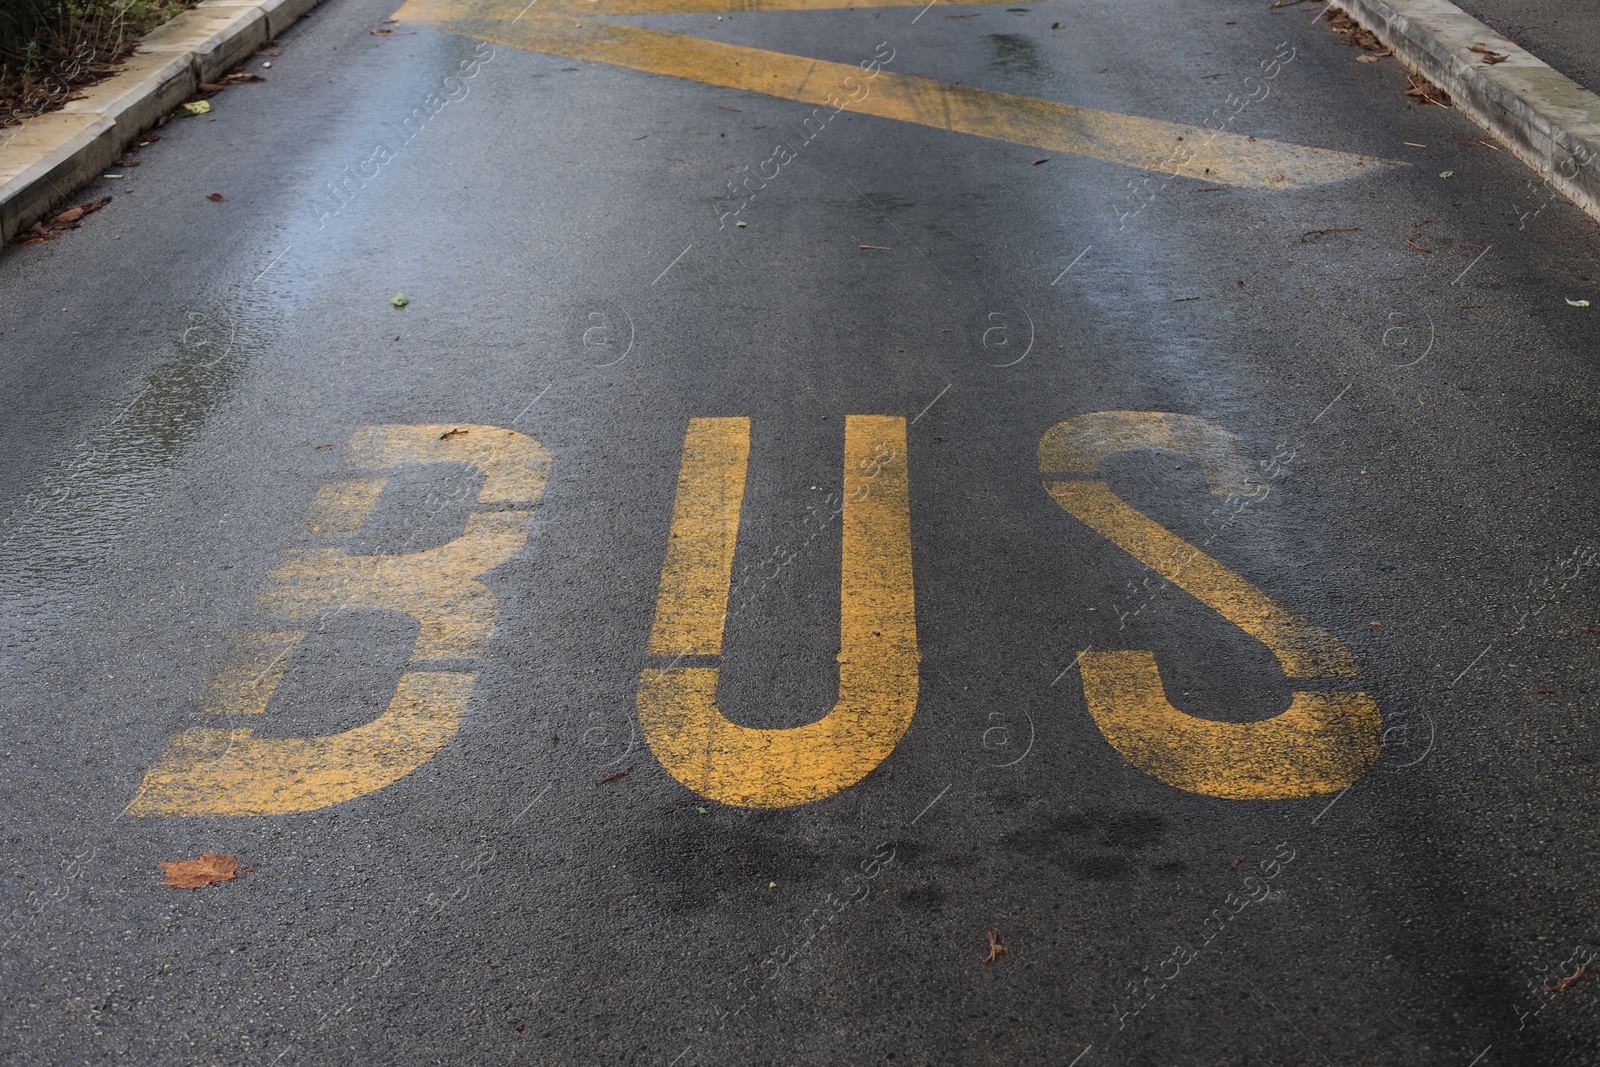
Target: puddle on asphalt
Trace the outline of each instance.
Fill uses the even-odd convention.
[[[249,365],[271,340],[269,326],[283,320],[276,293],[249,289],[207,302],[206,309],[186,312],[170,345],[176,354],[156,367],[140,389],[41,479],[10,516],[0,546],[0,664],[9,665],[59,628],[75,586],[87,569],[102,562],[124,534],[128,524],[157,493],[172,465],[234,390]]]

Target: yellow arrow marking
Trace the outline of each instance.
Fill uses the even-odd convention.
[[[754,729],[730,722],[716,705],[720,668],[699,666],[643,670],[637,699],[641,724],[654,753],[673,776],[690,789],[725,804],[752,807],[790,806],[823,799],[861,780],[893,751],[915,713],[919,682],[911,562],[905,419],[885,416],[846,417],[840,617],[839,700],[831,712],[815,722],[793,729]],[[692,419],[687,435],[668,552],[649,651],[656,655],[720,654],[749,449],[748,418]]]
[[[859,67],[607,22],[531,14],[517,17],[521,7],[506,0],[409,0],[396,17],[499,44],[580,60],[593,61],[843,110],[1148,169],[1177,167],[1178,175],[1247,188],[1284,189],[1322,185],[1397,166],[1400,162],[1208,130],[1203,128],[958,85],[883,70],[873,75]]]

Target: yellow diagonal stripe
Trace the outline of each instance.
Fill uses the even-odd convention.
[[[409,21],[423,21],[462,35],[567,58],[600,62],[817,105],[821,105],[1039,148],[1047,152],[1079,155],[1139,168],[1161,167],[1184,144],[1205,146],[1178,173],[1213,183],[1260,189],[1287,189],[1323,185],[1404,163],[1208,130],[1197,127],[1030,98],[884,71],[869,79],[860,67],[711,41],[619,24],[555,16],[485,17],[508,10],[503,0],[482,0],[476,18],[436,18],[434,0],[411,0],[397,15]],[[449,0],[452,12],[467,6],[462,0]],[[865,90],[856,102],[846,99]]]
[[[396,17],[411,21],[430,21],[479,18],[508,20],[545,15],[564,15],[598,17],[698,13],[839,10],[859,8],[926,7],[929,0],[764,0],[537,0],[531,7],[524,3],[477,0],[410,0]],[[937,7],[966,6],[987,6],[980,0],[967,0],[957,3],[940,0]]]

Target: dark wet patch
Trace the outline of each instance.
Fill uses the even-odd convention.
[[[1030,36],[1014,34],[990,34],[985,36],[993,52],[990,62],[992,68],[1001,72],[1034,75],[1045,74],[1046,68],[1040,56],[1036,42]]]
[[[946,892],[940,887],[933,884],[908,888],[895,896],[895,903],[899,906],[905,908],[929,909],[941,906],[946,901]]]
[[[1160,845],[1167,835],[1167,820],[1156,813],[1134,809],[1122,810],[1099,809],[1061,814],[1048,821],[1019,829],[1003,836],[1000,844],[1016,853],[1050,862],[1081,878],[1099,881],[1123,880],[1136,873],[1136,866],[1148,863],[1147,851]]]
[[[660,824],[635,843],[631,863],[641,892],[655,896],[660,905],[676,910],[695,910],[719,906],[775,882],[788,887],[815,882],[825,874],[829,864],[806,840],[786,832],[790,821],[769,816],[751,821],[728,822],[711,816],[686,819],[674,813],[663,817]]]

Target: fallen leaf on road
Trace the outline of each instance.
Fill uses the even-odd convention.
[[[180,888],[195,889],[218,882],[236,879],[240,871],[236,856],[229,854],[204,853],[198,859],[159,862],[168,879],[160,884]]]
[[[629,764],[628,766],[613,774],[600,779],[597,784],[606,784],[619,779],[631,772],[634,766],[633,764]]]
[[[110,196],[98,200],[70,207],[45,220],[39,221],[22,231],[14,238],[13,243],[19,246],[25,246],[53,239],[65,231],[78,228],[83,217],[98,210],[111,202]]]
[[[1354,227],[1338,227],[1309,230],[1300,236],[1299,243],[1305,243],[1307,237],[1327,234],[1331,233],[1350,232],[1361,231],[1363,227],[1356,226]]]
[[[1432,250],[1424,247],[1416,243],[1412,238],[1422,236],[1418,233],[1406,239],[1406,243],[1417,250],[1425,253],[1432,254]]]
[[[1050,161],[1050,157],[1034,160],[1031,165],[1036,166],[1046,163]]]
[[[1440,173],[1439,176],[1442,179],[1448,179],[1453,177],[1455,172],[1452,170],[1447,170]]]
[[[867,244],[862,244],[858,247],[863,250],[892,250],[892,246],[879,246]]]
[[[208,113],[212,110],[209,102],[204,100],[190,102],[182,105],[177,109],[177,113],[185,117],[191,117]]]
[[[447,431],[440,435],[439,440],[446,440],[456,436],[467,435],[469,431],[457,428]],[[552,733],[552,739],[555,739],[555,735]]]
[[[1578,300],[1573,300],[1570,298],[1565,298],[1568,305],[1576,307],[1586,307],[1590,306],[1590,301],[1586,299]]]
[[[397,294],[391,301],[392,305],[397,308],[403,308],[409,304],[409,298],[403,294]]]
[[[992,930],[988,931],[989,947],[989,955],[981,962],[988,963],[992,962],[1008,951],[1006,947],[1000,943],[998,933]]]
[[[236,72],[230,74],[223,78],[223,84],[235,84],[242,83],[263,82],[267,79],[259,75],[248,72]],[[275,55],[279,53],[267,53]]]
[[[1469,47],[1468,51],[1483,55],[1485,63],[1490,65],[1502,62],[1508,58],[1508,55],[1495,52],[1489,49],[1480,42]]]
[[[1360,63],[1367,63],[1367,64],[1379,62],[1381,57],[1375,54],[1364,54],[1357,57],[1356,61]]]
[[[1557,992],[1567,988],[1585,976],[1586,972],[1586,964],[1580,966],[1579,970],[1573,975],[1552,986],[1545,987],[1546,992]]]
[[[217,203],[225,202],[226,198],[222,194],[213,192],[212,194],[208,194],[207,199]]]
[[[220,84],[200,82],[197,89],[201,92],[212,93],[221,92],[226,88],[226,84]]]
[[[1434,85],[1418,73],[1411,73],[1408,79],[1408,86],[1404,92],[1406,96],[1423,103],[1446,107],[1450,107],[1450,98],[1443,90]]]

